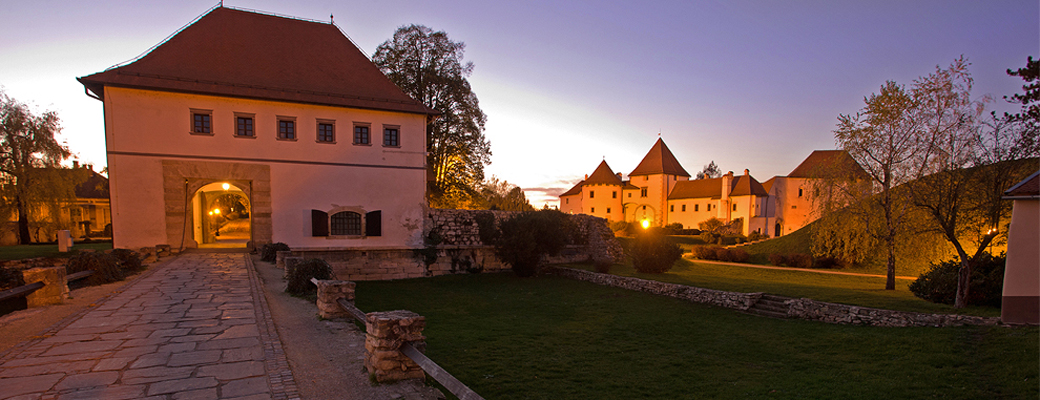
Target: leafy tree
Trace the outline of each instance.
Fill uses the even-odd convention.
[[[721,177],[721,172],[718,166],[712,161],[707,165],[705,165],[701,172],[697,172],[696,178],[697,180],[704,179],[718,178]]]
[[[381,44],[371,59],[389,79],[414,98],[443,114],[427,122],[427,164],[433,174],[428,189],[431,205],[447,208],[454,207],[475,195],[479,184],[484,178],[483,167],[490,163],[490,144],[483,134],[486,117],[480,107],[467,79],[474,69],[472,62],[463,62],[464,43],[451,41],[446,33],[420,25],[407,25],[399,28],[391,39]]]
[[[1032,56],[1029,56],[1025,67],[1016,70],[1008,69],[1007,75],[1020,77],[1026,82],[1023,86],[1024,93],[1020,94],[1014,94],[1009,98],[1005,96],[1008,101],[1021,104],[1022,108],[1020,113],[1007,116],[1020,120],[1031,120],[1034,128],[1040,125],[1040,60],[1033,60]]]
[[[534,207],[530,203],[526,197],[522,189],[503,180],[501,181],[493,177],[481,184],[479,192],[481,203],[478,208],[495,210],[516,211],[534,211]]]
[[[0,212],[17,213],[18,219],[17,233],[20,244],[30,243],[30,222],[42,219],[42,214],[47,213],[52,220],[59,220],[60,211],[57,206],[75,198],[75,186],[86,179],[86,171],[79,169],[61,171],[60,163],[72,154],[65,145],[58,143],[55,137],[61,130],[59,118],[55,112],[49,111],[37,116],[24,104],[0,92],[0,199]]]

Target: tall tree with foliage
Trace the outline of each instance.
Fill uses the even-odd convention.
[[[521,188],[504,180],[499,180],[494,176],[480,184],[480,200],[479,208],[484,209],[511,211],[534,211],[533,207],[528,200]]]
[[[922,176],[924,170],[919,160],[926,157],[927,146],[921,145],[927,142],[917,117],[919,101],[902,86],[893,81],[889,81],[881,87],[880,92],[865,98],[865,107],[854,115],[839,114],[837,128],[834,132],[838,146],[849,153],[866,171],[872,184],[879,193],[861,199],[860,206],[869,211],[856,214],[867,232],[873,235],[884,247],[887,254],[887,269],[886,290],[895,290],[895,278],[897,238],[910,211],[909,202],[894,188]],[[871,208],[880,211],[880,219],[877,212],[870,212]]]
[[[389,79],[414,98],[443,114],[427,123],[427,164],[432,172],[428,190],[432,206],[454,207],[475,195],[484,177],[482,168],[490,162],[490,144],[483,134],[486,118],[467,79],[474,69],[473,63],[463,61],[465,43],[451,41],[447,34],[421,25],[407,25],[399,28],[391,39],[381,44],[371,59]]]
[[[31,242],[30,221],[38,217],[42,210],[47,209],[52,219],[59,219],[57,205],[75,199],[75,188],[85,177],[85,171],[74,170],[63,174],[59,164],[72,154],[66,146],[58,142],[55,137],[61,130],[59,118],[55,112],[47,111],[40,115],[34,114],[26,105],[0,91],[0,199],[0,212],[16,213],[18,217],[17,232],[19,243],[26,244]]]
[[[958,308],[966,307],[970,292],[970,277],[992,241],[1002,234],[1002,221],[1010,216],[1011,203],[1001,199],[1003,191],[1035,170],[1037,163],[1021,161],[1037,155],[1035,133],[1030,133],[1029,122],[1023,119],[1011,117],[983,119],[984,104],[971,99],[972,80],[966,60],[958,59],[947,69],[937,69],[934,73],[915,81],[915,94],[922,102],[921,124],[931,135],[928,163],[931,174],[907,185],[914,204],[929,217],[928,229],[939,234],[954,247],[960,266],[954,306]]]
[[[1020,113],[1008,115],[1010,117],[1017,120],[1024,120],[1031,121],[1034,129],[1040,126],[1040,60],[1033,60],[1032,56],[1028,56],[1025,67],[1016,70],[1008,69],[1007,72],[1008,75],[1022,78],[1025,82],[1023,89],[1024,93],[1012,95],[1010,98],[1004,97],[1008,101],[1022,105],[1022,109]]]

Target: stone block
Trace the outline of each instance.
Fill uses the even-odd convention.
[[[291,257],[291,251],[277,251],[276,254],[276,267],[280,269],[284,269],[285,267],[284,258],[287,257]]]
[[[55,304],[62,304],[69,296],[69,290],[67,284],[65,267],[45,267],[41,268],[34,268],[22,271],[24,281],[28,284],[39,282],[43,282],[45,286],[33,292],[26,296],[27,306],[29,308]]]
[[[341,308],[338,303],[338,299],[344,299],[348,301],[353,302],[355,298],[355,283],[350,281],[330,280],[317,280],[317,306],[319,310],[319,315],[323,318],[349,317],[351,315]]]

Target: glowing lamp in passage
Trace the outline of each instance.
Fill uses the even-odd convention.
[[[648,229],[650,225],[650,221],[647,219],[645,219],[641,221],[641,225],[644,229]]]
[[[230,185],[227,183],[223,183],[222,186],[223,190],[227,191],[228,189],[229,191]]]

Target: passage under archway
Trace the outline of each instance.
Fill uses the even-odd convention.
[[[206,185],[196,191],[192,199],[193,219],[193,238],[200,248],[236,248],[247,247],[252,238],[251,207],[249,199],[245,192],[233,184],[225,182],[215,182]]]

